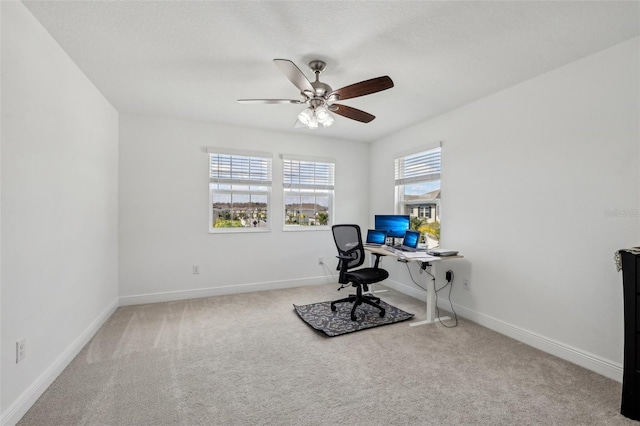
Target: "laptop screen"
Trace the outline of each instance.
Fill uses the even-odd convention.
[[[416,249],[418,246],[418,244],[420,236],[420,232],[416,231],[408,230],[405,234],[402,246]]]
[[[369,229],[367,233],[367,237],[366,242],[368,244],[377,244],[384,245],[386,242],[387,233],[383,230],[379,230]]]

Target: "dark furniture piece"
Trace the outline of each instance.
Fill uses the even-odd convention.
[[[356,321],[356,308],[363,303],[373,306],[380,310],[380,317],[384,317],[385,309],[379,305],[380,299],[364,293],[369,291],[368,285],[382,281],[390,276],[386,270],[379,268],[380,254],[373,253],[376,257],[374,267],[366,267],[352,270],[362,265],[365,259],[365,253],[362,241],[360,226],[350,224],[342,224],[331,227],[338,252],[339,283],[344,285],[349,283],[356,288],[356,294],[352,294],[345,298],[331,302],[331,311],[336,311],[336,304],[345,302],[353,303],[350,315],[352,321]]]
[[[623,275],[624,317],[625,330],[624,335],[624,363],[621,414],[635,420],[640,420],[640,253],[623,250],[619,251],[621,259]]]

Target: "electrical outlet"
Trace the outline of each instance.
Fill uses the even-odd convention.
[[[470,291],[470,284],[469,280],[465,279],[463,282],[463,286],[465,290]]]
[[[23,361],[26,356],[26,339],[21,339],[16,342],[16,363]]]
[[[195,276],[196,275],[200,273],[199,265],[193,265],[192,268],[192,272]]]
[[[323,265],[324,263],[323,257],[318,257],[318,265]]]

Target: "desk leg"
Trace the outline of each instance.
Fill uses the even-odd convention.
[[[451,319],[450,317],[436,317],[436,297],[432,279],[429,275],[428,281],[427,290],[426,313],[427,319],[422,321],[409,323],[409,326],[412,327],[427,324],[432,324],[441,320],[443,321]],[[437,276],[435,272],[435,265],[434,268],[434,276]]]

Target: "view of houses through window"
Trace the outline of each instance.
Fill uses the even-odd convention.
[[[219,192],[214,194],[212,202],[212,222],[214,228],[253,227],[267,227],[268,204],[266,195],[248,194],[239,194],[237,190],[242,190],[242,187],[234,186],[228,186],[231,193],[223,194]],[[245,187],[250,190],[259,190],[262,188],[254,187]],[[232,192],[236,190],[235,194]]]
[[[329,224],[329,196],[307,196],[290,192],[286,195],[285,204],[285,225],[290,226],[300,225],[303,226],[325,226]]]
[[[421,232],[423,240],[429,249],[440,245],[440,206],[441,184],[441,147],[428,150],[395,159],[396,213],[410,215],[411,221],[411,228]]]

